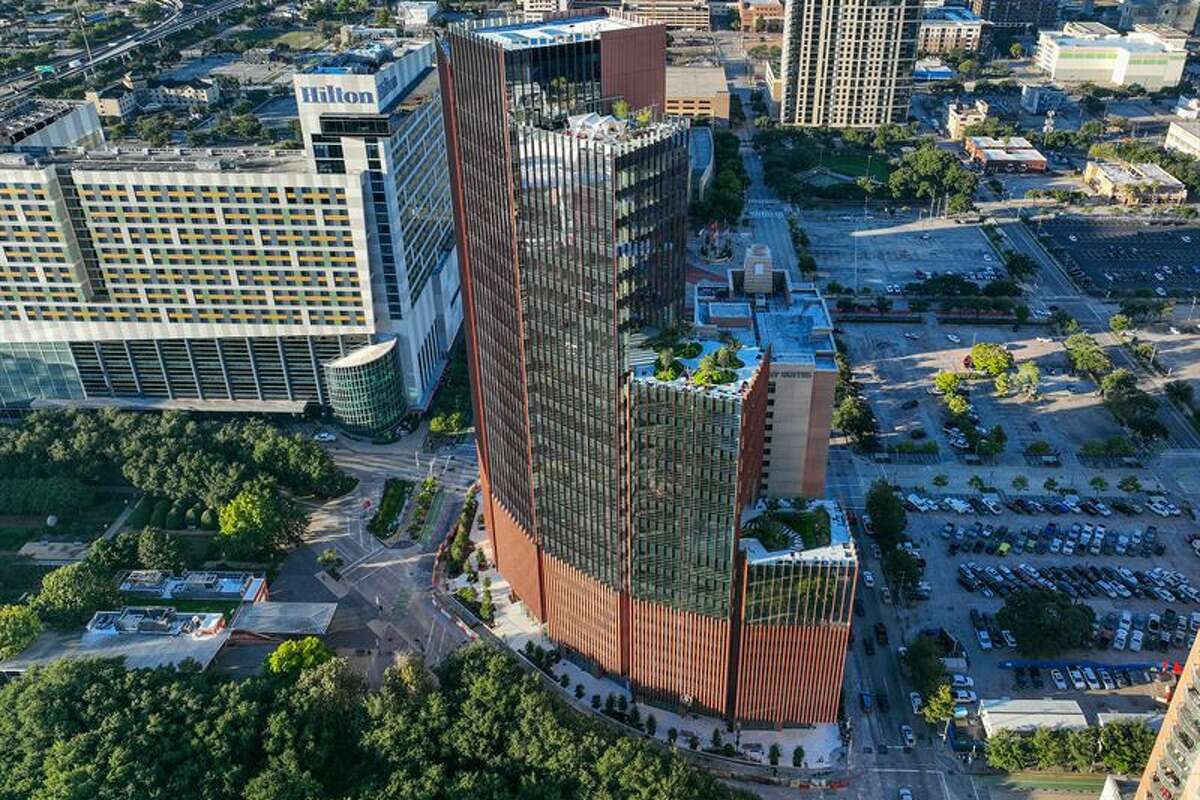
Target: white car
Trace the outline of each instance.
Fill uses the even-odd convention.
[[[1087,686],[1082,673],[1080,672],[1078,668],[1068,668],[1068,674],[1073,688],[1080,691],[1084,690]]]
[[[1060,669],[1052,669],[1050,673],[1051,674],[1051,678],[1056,688],[1061,691],[1064,691],[1069,687]]]
[[[981,650],[990,651],[993,646],[989,635],[987,631],[982,629],[976,629],[977,637]]]
[[[912,748],[915,743],[915,739],[912,727],[908,725],[901,725],[900,730],[903,743],[906,748]]]
[[[875,585],[875,577],[871,571],[864,571],[862,574],[862,579],[865,586],[872,589]]]
[[[1083,670],[1084,679],[1089,689],[1094,690],[1100,689],[1101,685],[1096,673],[1089,667],[1084,667]]]
[[[922,705],[922,699],[920,694],[914,691],[909,694],[910,703],[914,715],[919,713]]]
[[[961,337],[954,334],[947,334],[947,339],[951,342],[957,344],[961,343]]]
[[[898,800],[913,800],[913,795],[911,789],[907,788],[900,788],[898,795]]]
[[[951,677],[953,688],[960,689],[968,689],[974,687],[974,680],[969,676],[958,674],[952,674]]]
[[[316,433],[313,437],[314,441],[322,443],[331,443],[337,440],[337,436],[332,433],[323,431]]]
[[[1111,646],[1114,651],[1124,651],[1128,642],[1128,631],[1122,628],[1117,630],[1114,636]]]
[[[903,334],[905,339],[913,340],[917,340],[921,337],[917,334],[909,332]]]
[[[1078,237],[1074,234],[1069,234],[1068,239],[1073,242],[1078,242]]]
[[[959,689],[953,691],[955,702],[960,704],[967,703],[972,703],[976,702],[978,698],[975,692],[970,690]]]
[[[1051,337],[1040,336],[1036,337],[1036,341],[1043,343],[1051,343],[1054,341]]]
[[[1015,649],[1017,646],[1017,642],[1014,635],[1009,630],[1005,629],[1001,631],[1001,633],[1007,647]]]
[[[1129,636],[1129,642],[1128,646],[1130,651],[1139,652],[1142,650],[1144,636],[1142,631],[1134,629]]]

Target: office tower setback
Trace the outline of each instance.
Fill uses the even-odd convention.
[[[1168,708],[1133,800],[1189,800],[1200,796],[1200,636],[1196,636],[1180,673]]]
[[[427,406],[461,321],[449,188],[432,42],[409,41],[341,54],[294,78],[305,151],[74,149],[0,155],[0,188],[8,209],[0,214],[0,402],[17,405],[57,402],[258,411],[299,411],[311,403],[328,407],[349,426],[375,435],[392,429],[406,409]],[[332,393],[325,367],[336,361],[343,390]]]
[[[905,123],[912,91],[912,75],[917,49],[920,0],[792,0],[786,5],[783,38],[781,123],[823,127],[873,127],[888,123]]]
[[[716,713],[760,725],[831,722],[836,716],[857,561],[838,507],[793,505],[791,497],[822,493],[834,375],[831,327],[824,303],[812,287],[792,285],[786,270],[774,270],[764,247],[757,262],[729,271],[725,285],[704,287],[684,335],[683,307],[688,158],[688,123],[661,118],[665,102],[665,29],[605,12],[557,15],[538,23],[492,20],[451,28],[439,54],[481,471],[482,504],[498,567],[529,613],[571,657],[594,671],[622,677],[647,701]],[[803,518],[821,532],[810,541],[786,532]],[[814,424],[787,427],[802,398]],[[773,408],[790,404],[778,438],[772,443]]]

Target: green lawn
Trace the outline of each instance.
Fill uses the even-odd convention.
[[[1008,775],[981,779],[988,782],[995,781],[1008,788],[1025,791],[1034,790],[1047,790],[1085,794],[1091,797],[1096,796],[1104,784],[1105,776],[1091,773],[1043,772],[1030,772],[1013,773]]]
[[[872,177],[877,181],[886,182],[892,171],[891,167],[887,162],[886,156],[876,154],[872,156],[864,153],[839,149],[819,152],[819,163],[827,168],[840,173],[856,177],[868,174],[868,168]]]
[[[294,50],[300,50],[319,49],[326,44],[326,39],[315,31],[303,30],[294,30],[281,33],[271,41],[275,46],[286,45]]]

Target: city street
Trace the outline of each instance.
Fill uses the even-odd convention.
[[[334,601],[361,620],[357,631],[345,631],[331,639],[338,648],[379,651],[383,663],[367,671],[375,680],[397,652],[418,652],[433,666],[467,639],[466,635],[432,604],[430,591],[435,550],[461,508],[465,491],[479,477],[473,443],[459,444],[435,454],[423,452],[424,428],[398,442],[382,446],[341,438],[329,447],[339,465],[360,480],[357,488],[345,496],[310,508],[311,520],[305,543],[290,554],[272,588],[272,598],[281,600]],[[434,529],[439,533],[431,542],[411,542],[393,547],[387,546],[365,529],[388,477],[399,477],[418,483],[433,474],[447,494]],[[319,554],[332,546],[342,560],[340,581],[331,579],[316,562]]]

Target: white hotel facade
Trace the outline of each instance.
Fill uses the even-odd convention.
[[[376,404],[367,432],[382,433],[408,409],[427,406],[462,319],[444,143],[432,43],[407,41],[343,54],[295,78],[304,150],[53,150],[0,154],[0,405],[79,404],[295,412],[313,403],[343,415],[332,398],[345,397],[340,364],[353,369],[357,404]],[[362,371],[369,362],[370,376],[364,389]]]

